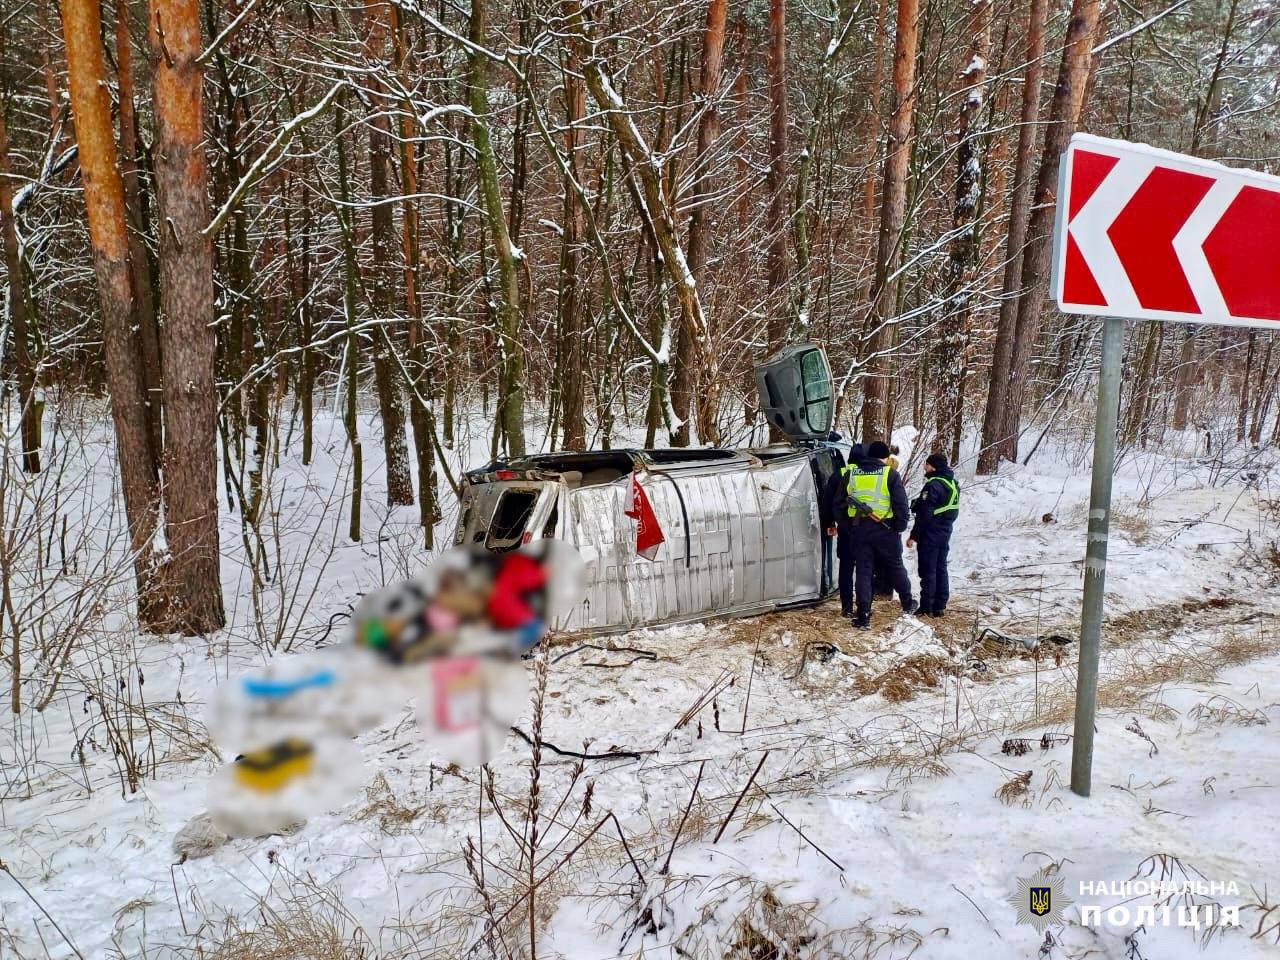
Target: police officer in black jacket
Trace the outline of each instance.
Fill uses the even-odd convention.
[[[945,454],[936,451],[926,458],[924,471],[926,478],[920,495],[911,503],[915,521],[906,546],[918,546],[918,569],[920,580],[920,608],[923,615],[938,617],[944,616],[949,597],[948,556],[951,536],[959,505],[959,487]]]
[[[853,617],[854,576],[853,537],[852,521],[849,516],[846,489],[846,478],[843,471],[837,471],[827,480],[820,503],[821,518],[827,537],[836,537],[836,551],[838,563],[838,579],[842,617]],[[848,463],[856,463],[864,457],[862,444],[855,443],[851,447]]]

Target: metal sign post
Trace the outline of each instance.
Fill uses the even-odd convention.
[[[1097,682],[1104,595],[1123,352],[1124,324],[1120,318],[1105,318],[1098,395],[1085,566],[1071,778],[1071,790],[1082,796],[1090,795]]]
[[[1280,329],[1280,178],[1141,145],[1076,133],[1062,157],[1054,234],[1052,293],[1062,312],[1105,317],[1086,553],[1071,780],[1071,790],[1082,796],[1090,795],[1096,698],[1124,330],[1123,318]]]

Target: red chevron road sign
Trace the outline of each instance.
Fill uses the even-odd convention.
[[[1054,238],[1053,294],[1063,312],[1131,318],[1263,327],[1280,330],[1280,178],[1132,143],[1076,133],[1063,156]]]

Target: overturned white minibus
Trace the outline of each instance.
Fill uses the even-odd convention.
[[[586,597],[556,628],[572,631],[606,632],[720,616],[747,614],[816,602],[832,590],[831,561],[819,519],[819,498],[826,482],[845,463],[838,447],[827,443],[831,418],[831,380],[824,352],[810,343],[787,348],[756,369],[763,411],[791,442],[753,449],[632,449],[544,454],[494,462],[465,475],[455,544],[481,543],[493,551],[510,550],[537,538],[554,537],[576,545],[586,564]],[[637,486],[656,523],[661,540],[642,557],[637,543]]]

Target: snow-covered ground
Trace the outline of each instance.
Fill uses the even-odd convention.
[[[379,444],[372,417],[363,426],[367,508],[361,544],[346,541],[345,448],[340,424],[318,422],[315,465],[300,467],[297,434],[272,473],[270,580],[255,589],[236,516],[222,518],[228,629],[196,641],[138,636],[124,608],[128,577],[107,591],[49,705],[36,713],[37,683],[0,733],[5,783],[0,828],[0,957],[215,956],[228,957],[527,956],[531,912],[539,957],[1085,957],[1261,957],[1277,947],[1268,898],[1280,896],[1280,754],[1269,724],[1280,720],[1279,507],[1265,480],[1275,458],[1235,472],[1168,451],[1126,457],[1117,479],[1092,797],[1068,790],[1075,646],[1043,645],[1037,655],[973,638],[981,626],[1023,636],[1076,631],[1088,485],[1087,446],[1046,442],[1030,465],[967,484],[952,553],[953,610],[944,622],[897,618],[891,600],[878,603],[872,632],[856,635],[839,620],[835,605],[733,622],[636,632],[607,641],[656,656],[552,644],[541,705],[542,757],[513,735],[488,776],[438,768],[410,716],[361,738],[366,795],[285,835],[225,842],[206,857],[179,857],[173,837],[205,808],[205,780],[216,761],[201,739],[202,707],[213,687],[256,663],[312,646],[357,593],[414,572],[427,562],[414,509],[382,506]],[[1243,909],[1238,929],[1081,922],[1081,905],[1116,906],[1124,896],[1081,895],[1079,883],[1137,878],[1233,883],[1235,893],[1210,898]],[[98,532],[114,499],[103,421],[81,437],[65,487],[80,493],[62,512]],[[1018,880],[1055,865],[1073,903],[1047,939],[1014,919]],[[107,734],[122,730],[141,756],[144,775],[132,791]],[[476,415],[453,466],[486,460],[486,423]],[[1150,895],[1123,904],[1133,916]],[[533,708],[516,725],[533,730]]]

